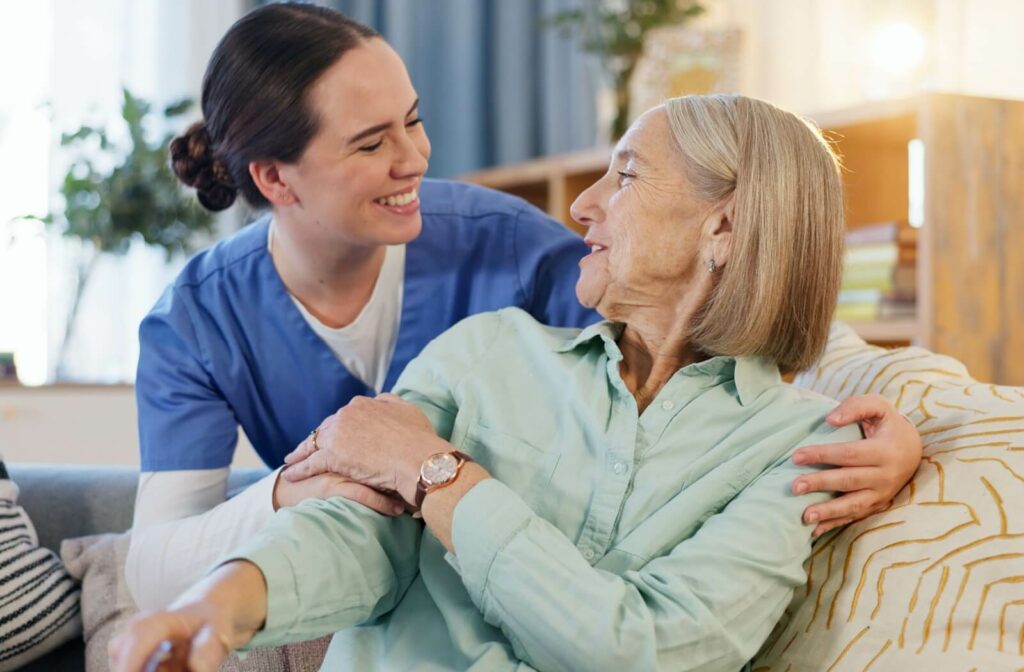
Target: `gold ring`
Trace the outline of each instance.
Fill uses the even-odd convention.
[[[309,436],[312,442],[314,452],[318,451],[319,447],[317,441],[317,437],[320,430],[319,426],[311,432]]]

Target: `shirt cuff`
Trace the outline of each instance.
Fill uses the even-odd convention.
[[[518,533],[526,527],[535,514],[516,493],[496,479],[490,478],[482,481],[467,492],[458,503],[453,516],[452,529],[452,541],[463,581],[474,603],[481,609],[491,567],[498,553],[506,547]]]

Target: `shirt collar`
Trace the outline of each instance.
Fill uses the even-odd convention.
[[[615,359],[621,359],[622,355],[617,346],[617,341],[624,328],[624,324],[607,321],[601,321],[586,327],[573,337],[564,341],[557,343],[555,347],[555,352],[563,353],[571,351],[583,344],[588,343],[596,339],[601,339],[610,358]]]
[[[768,388],[781,384],[782,380],[778,367],[770,361],[762,357],[740,356],[716,356],[687,366],[678,372],[683,375],[704,375],[717,378],[733,379],[741,405],[747,406]],[[616,342],[624,329],[624,324],[602,321],[586,327],[573,337],[557,344],[554,351],[562,353],[569,352],[582,345],[598,339],[602,340],[609,359],[617,361],[623,358]]]

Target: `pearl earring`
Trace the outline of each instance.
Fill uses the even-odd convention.
[[[717,264],[713,258],[708,262],[708,269],[710,273],[714,273],[716,272],[718,268]]]

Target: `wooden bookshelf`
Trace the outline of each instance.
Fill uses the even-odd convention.
[[[852,228],[907,218],[910,192],[908,142],[918,138],[924,143],[924,224],[918,241],[918,313],[916,318],[851,324],[866,340],[885,345],[919,344],[961,359],[979,380],[1024,385],[1024,271],[1024,102],[930,93],[913,99],[880,102],[810,115],[836,147],[843,160],[848,226]],[[577,231],[568,214],[574,198],[605,172],[611,148],[600,148],[466,174],[462,179],[517,194]]]

